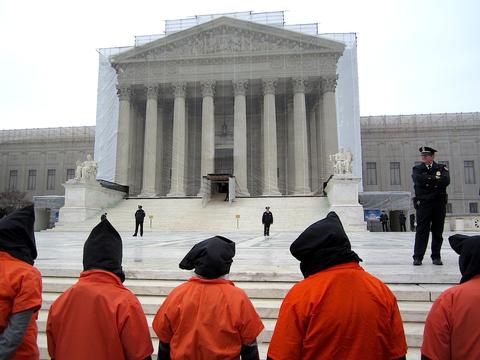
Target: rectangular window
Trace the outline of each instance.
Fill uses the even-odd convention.
[[[8,186],[9,191],[16,191],[17,189],[17,185],[18,171],[16,170],[10,170],[9,179],[9,188]]]
[[[476,203],[469,203],[469,207],[470,213],[478,213],[478,203],[474,202]]]
[[[451,203],[447,203],[446,206],[446,213],[452,213],[452,205]]]
[[[400,170],[400,162],[390,162],[390,184],[393,185],[401,185]]]
[[[54,190],[55,188],[55,176],[56,170],[54,169],[48,169],[47,172],[47,190]]]
[[[67,181],[75,178],[75,169],[73,169],[69,168],[68,170],[67,168],[66,179]]]
[[[27,190],[35,190],[36,186],[36,177],[37,173],[36,169],[29,169],[28,172],[27,186]]]
[[[472,160],[466,160],[468,161],[464,161],[464,168],[465,184],[475,184],[475,178],[474,161]]]
[[[377,175],[376,162],[367,162],[366,165],[366,170],[367,175],[366,182],[367,185],[377,185]]]

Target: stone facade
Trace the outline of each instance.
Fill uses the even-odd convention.
[[[52,128],[36,129],[6,130],[0,130],[0,191],[14,190],[25,191],[30,199],[34,196],[53,195],[64,195],[64,189],[62,185],[69,177],[75,177],[76,161],[85,159],[88,154],[93,154],[94,146],[95,126],[87,127]]]
[[[363,167],[363,185],[364,191],[409,191],[413,193],[413,185],[411,177],[411,169],[420,159],[418,148],[424,145],[432,147],[438,151],[435,158],[436,162],[446,162],[450,171],[451,183],[447,190],[449,197],[449,204],[446,210],[452,214],[460,214],[477,213],[480,201],[479,195],[480,179],[480,112],[469,113],[428,114],[412,115],[379,116],[361,117],[361,128]]]
[[[130,195],[181,197],[199,195],[202,176],[212,173],[228,173],[235,175],[237,196],[311,195],[322,191],[320,185],[327,179],[328,155],[338,151],[335,89],[337,81],[337,63],[345,47],[342,43],[285,29],[232,18],[221,17],[123,52],[111,58],[111,65],[117,73],[118,85],[118,118],[115,173],[114,182],[130,186]]]
[[[448,161],[451,177],[451,184],[448,189],[451,214],[468,214],[477,207],[478,213],[480,174],[480,113],[460,113],[361,117],[363,164],[363,183],[364,191],[414,191],[411,179],[411,168],[419,159],[418,147],[425,145],[431,146],[439,151],[436,157],[436,161]],[[10,170],[17,170],[17,190],[28,192],[32,195],[62,195],[64,190],[61,184],[65,182],[67,169],[75,169],[76,160],[85,159],[86,155],[93,152],[95,127],[7,130],[0,131],[0,154],[1,158],[0,179],[0,190],[5,191],[9,190]],[[55,169],[55,189],[46,190],[47,175],[48,169]],[[28,190],[28,170],[36,170],[36,186],[34,190]],[[367,167],[375,165],[376,177],[372,177],[372,170]],[[247,185],[254,189],[250,184],[247,178]],[[230,128],[227,133],[232,136]]]

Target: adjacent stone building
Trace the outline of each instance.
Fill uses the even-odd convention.
[[[479,212],[480,162],[480,112],[467,113],[428,114],[361,117],[362,150],[363,162],[363,179],[364,191],[413,191],[411,172],[412,168],[420,159],[418,148],[425,145],[438,150],[435,161],[446,164],[450,171],[451,183],[447,190],[449,197],[447,208],[447,213],[454,214],[474,214]]]
[[[85,159],[87,154],[93,154],[95,137],[95,126],[90,126],[80,127],[29,129],[0,130],[0,191],[19,191],[26,192],[28,197],[50,195],[64,195],[64,190],[61,184],[75,176],[76,161]]]

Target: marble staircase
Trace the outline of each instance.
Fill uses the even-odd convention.
[[[90,231],[98,222],[102,213],[107,212],[107,219],[120,231],[133,231],[135,223],[134,214],[138,205],[142,205],[147,215],[144,224],[144,232],[167,231],[251,231],[261,229],[261,217],[266,205],[270,206],[274,216],[274,227],[276,231],[291,231],[302,230],[312,223],[322,218],[327,214],[329,207],[328,199],[322,196],[308,197],[299,196],[283,197],[236,198],[231,204],[224,200],[224,194],[218,194],[203,208],[201,198],[132,198],[121,201],[111,208],[104,208],[96,215],[84,221],[75,222],[73,221],[65,222],[60,217],[60,221],[52,231],[72,232],[79,231]],[[151,226],[149,216],[153,216],[151,220]]]
[[[262,281],[257,281],[250,274],[234,273],[232,279],[236,285],[244,289],[251,299],[257,311],[262,318],[265,328],[258,339],[261,358],[265,360],[269,342],[272,335],[281,303],[288,290],[296,283],[288,279],[295,278],[296,274],[290,275],[286,274],[280,275],[272,273],[271,277]],[[427,314],[433,302],[443,290],[451,285],[445,284],[388,284],[397,297],[404,324],[409,351],[406,359],[420,359],[419,347],[421,346],[424,322]],[[150,327],[157,309],[170,291],[185,280],[189,276],[184,272],[172,271],[166,276],[158,275],[167,273],[150,273],[143,271],[129,271],[127,275],[126,286],[136,294],[142,305]],[[43,305],[38,318],[39,335],[38,342],[41,352],[41,359],[48,359],[47,344],[45,330],[49,306],[58,296],[77,280],[78,270],[41,269],[43,276]],[[154,331],[150,329],[156,355],[158,343]]]

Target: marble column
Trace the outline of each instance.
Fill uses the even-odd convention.
[[[286,110],[287,108],[287,160],[287,177],[286,181],[287,185],[287,189],[286,194],[290,195],[294,193],[295,185],[295,170],[294,151],[295,147],[294,134],[294,118],[293,99],[293,95],[287,95],[286,99],[287,103]]]
[[[247,186],[247,135],[246,112],[246,97],[245,95],[248,82],[247,80],[238,80],[233,83],[234,91],[234,148],[233,152],[234,170],[234,174],[236,181],[236,196],[250,196]]]
[[[294,148],[295,174],[295,186],[294,195],[305,195],[310,193],[309,178],[308,155],[308,147],[307,128],[306,115],[305,92],[305,81],[302,79],[292,79],[292,83],[294,96]]]
[[[185,82],[172,83],[175,98],[174,99],[173,129],[172,150],[171,188],[167,196],[172,197],[185,197],[185,165],[186,143],[186,113],[185,108],[186,86]]]
[[[270,196],[281,195],[278,189],[277,164],[277,145],[276,122],[275,93],[276,81],[273,79],[263,79],[263,86],[264,99],[263,104],[263,178],[263,196]]]
[[[316,122],[316,104],[311,110],[308,115],[309,130],[310,138],[310,158],[311,180],[311,189],[313,193],[317,193],[319,190],[319,184],[318,161],[317,141]]]
[[[158,121],[157,116],[158,95],[159,91],[158,86],[147,86],[146,89],[147,98],[146,109],[146,117],[145,124],[143,158],[143,178],[141,195],[147,197],[156,195],[158,191],[155,186],[156,182],[157,154],[157,125]]]
[[[119,98],[119,104],[118,127],[116,158],[115,182],[122,185],[129,185],[129,176],[130,150],[130,145],[131,141],[130,137],[131,115],[131,105],[132,91],[129,86],[117,86],[117,94]]]
[[[202,177],[214,172],[215,139],[214,103],[215,81],[213,80],[201,82],[202,102],[202,129],[201,152],[201,175]]]
[[[323,105],[322,96],[319,94],[316,99],[315,116],[316,133],[317,151],[317,161],[319,181],[319,191],[323,190],[323,182],[326,181],[326,167],[329,162],[328,156],[325,155],[323,133],[323,121],[322,117],[323,111]]]
[[[322,116],[323,124],[324,162],[326,165],[326,172],[325,176],[327,177],[331,174],[333,174],[333,170],[330,165],[329,155],[335,154],[339,151],[338,142],[338,129],[336,115],[336,106],[335,91],[337,79],[335,75],[327,78],[322,78],[322,103],[323,107]]]

